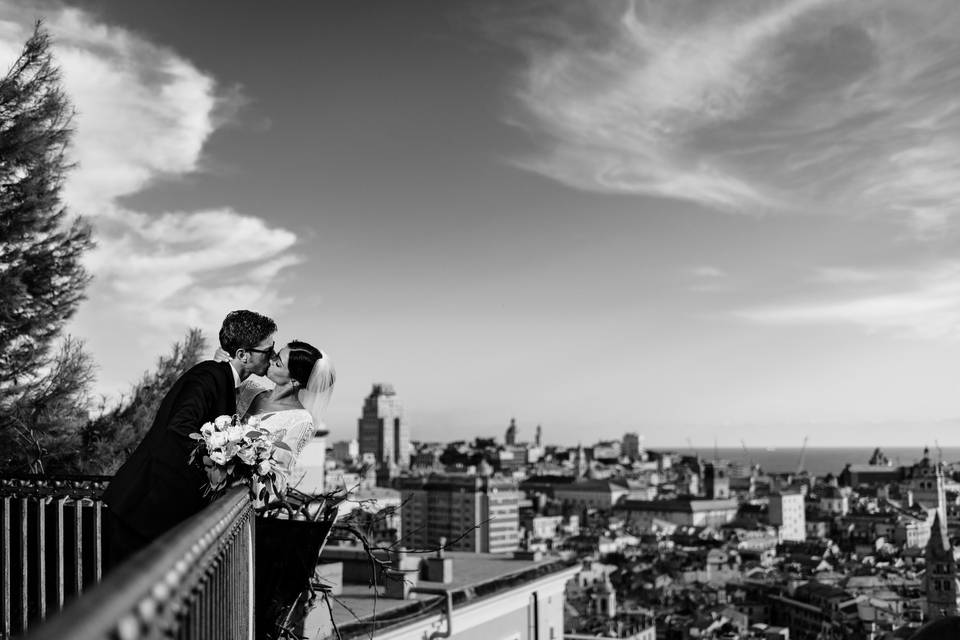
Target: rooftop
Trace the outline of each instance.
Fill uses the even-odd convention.
[[[610,480],[582,480],[572,483],[566,483],[561,487],[556,487],[557,490],[561,490],[565,492],[578,491],[586,492],[609,491],[622,491],[627,490],[627,486],[622,481]]]
[[[688,512],[707,511],[719,509],[738,509],[738,502],[736,498],[720,499],[676,498],[678,499],[648,501],[642,500],[622,500],[617,504],[616,509],[623,510],[665,512],[671,511],[680,512]]]
[[[576,563],[557,556],[547,557],[540,560],[515,560],[511,554],[486,554],[463,552],[446,552],[445,557],[453,559],[453,580],[447,583],[419,581],[417,586],[442,589],[452,592],[454,610],[465,602],[484,598],[576,565]],[[408,599],[385,598],[382,585],[376,591],[368,584],[343,584],[342,594],[331,598],[333,620],[344,638],[359,635],[369,635],[374,628],[380,630],[424,616],[435,614],[442,602],[437,595],[414,594]]]

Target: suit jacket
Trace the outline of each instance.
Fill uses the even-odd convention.
[[[236,407],[236,393],[230,363],[207,361],[194,366],[176,381],[161,403],[154,421],[143,440],[113,477],[103,497],[114,516],[150,541],[202,509],[209,502],[202,493],[208,479],[202,470],[188,463],[189,455],[197,443],[188,434],[200,431],[201,425],[221,415],[233,415]]]

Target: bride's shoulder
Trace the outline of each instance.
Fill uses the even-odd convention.
[[[237,398],[237,412],[241,415],[251,415],[262,412],[259,406],[272,389],[272,382],[265,378],[259,376],[251,375],[243,381],[238,389]]]

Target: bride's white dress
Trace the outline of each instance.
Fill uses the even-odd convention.
[[[311,415],[307,410],[300,408],[259,414],[261,427],[268,430],[271,434],[280,435],[279,440],[288,445],[293,453],[293,460],[288,471],[292,472],[296,467],[296,461],[303,449],[313,436],[314,432],[314,424]],[[244,415],[255,397],[263,392],[272,390],[274,384],[267,379],[257,376],[250,376],[241,385],[238,391],[237,410],[240,415]]]
[[[304,447],[313,435],[314,427],[311,415],[304,409],[292,409],[260,414],[260,426],[268,431],[273,435],[280,435],[279,439],[290,447],[296,461]]]

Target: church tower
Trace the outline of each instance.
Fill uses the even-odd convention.
[[[517,433],[517,429],[516,422],[515,418],[511,418],[509,426],[505,433],[505,443],[512,446],[516,444]]]
[[[906,483],[907,487],[913,494],[914,500],[927,509],[936,509],[941,520],[941,524],[945,526],[947,513],[946,506],[945,485],[943,469],[943,463],[939,461],[935,463],[930,460],[929,448],[925,448],[923,458],[909,469]]]
[[[724,466],[715,461],[708,463],[704,466],[704,488],[706,497],[710,499],[726,499],[730,498],[730,479]]]
[[[927,606],[926,614],[928,619],[933,620],[960,613],[960,579],[957,574],[960,550],[953,548],[946,533],[945,523],[937,512],[934,519],[931,535],[925,553],[926,570],[925,583]]]
[[[578,478],[583,478],[587,476],[589,468],[585,452],[581,443],[577,448],[576,459],[576,472]]]

